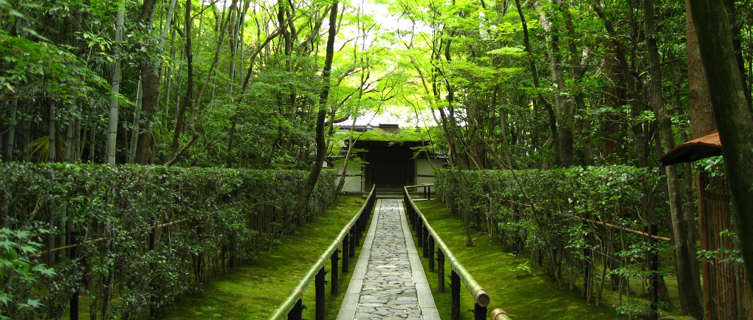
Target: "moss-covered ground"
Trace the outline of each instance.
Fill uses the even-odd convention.
[[[528,258],[518,257],[504,251],[500,245],[484,233],[472,231],[474,246],[466,247],[466,235],[463,222],[452,214],[440,201],[418,201],[417,205],[427,218],[432,226],[459,260],[488,293],[491,299],[489,309],[502,308],[514,319],[570,319],[575,320],[598,319],[623,319],[611,306],[597,307],[586,303],[578,293],[556,287],[550,279],[539,270],[521,266],[527,266]],[[437,273],[428,271],[428,259],[421,258],[440,314],[443,319],[449,319],[450,311],[449,274],[449,264],[445,268],[447,276],[445,293],[439,294],[437,286]],[[461,289],[461,319],[472,319],[473,299],[463,285]]]
[[[167,319],[267,319],[276,308],[283,301],[320,255],[327,248],[343,227],[359,209],[365,200],[359,196],[340,196],[335,206],[329,209],[327,213],[301,228],[297,233],[287,238],[269,252],[259,254],[258,258],[250,264],[235,269],[213,280],[199,293],[185,298],[169,309],[160,318]],[[330,297],[329,264],[327,262],[327,320],[335,318],[355,264],[356,258],[351,258],[349,271],[345,276],[341,274],[339,282],[340,294],[335,297]],[[304,319],[314,319],[314,287],[313,282],[307,289],[304,296]]]

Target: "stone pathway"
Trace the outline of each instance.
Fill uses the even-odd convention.
[[[338,316],[338,320],[391,319],[439,319],[427,282],[404,216],[402,201],[394,199],[379,199],[376,205],[374,217],[356,268]]]

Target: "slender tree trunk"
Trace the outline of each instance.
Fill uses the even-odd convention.
[[[555,151],[557,155],[559,165],[565,167],[571,165],[573,158],[573,149],[572,143],[573,139],[572,132],[572,122],[563,118],[567,113],[567,103],[565,98],[566,92],[566,88],[562,66],[562,61],[560,51],[559,37],[552,24],[541,6],[540,2],[536,1],[534,5],[539,14],[539,20],[546,33],[550,62],[551,76],[555,87],[554,94],[554,108],[557,114],[557,135],[555,143]]]
[[[81,162],[82,154],[83,151],[82,138],[81,118],[77,117],[74,121],[74,146],[75,150],[74,159],[75,162]]]
[[[182,103],[178,112],[176,125],[171,146],[173,153],[178,154],[179,138],[184,125],[186,109],[192,109],[193,95],[193,89],[194,85],[193,80],[193,58],[191,40],[191,27],[192,23],[191,14],[191,0],[186,0],[185,5],[185,33],[184,35],[186,39],[185,49],[187,64],[187,72],[188,76],[187,79],[186,92]]]
[[[48,132],[49,145],[48,148],[48,162],[56,162],[56,147],[57,143],[56,139],[57,133],[56,108],[55,103],[48,98],[45,99],[48,104],[49,115]]]
[[[113,47],[113,70],[111,80],[111,96],[106,148],[107,159],[107,163],[112,164],[116,163],[116,150],[119,108],[119,104],[120,84],[122,76],[121,72],[120,53],[120,44],[123,40],[123,34],[125,10],[125,0],[121,0],[119,6],[116,20],[115,43]]]
[[[18,100],[16,97],[10,104],[10,115],[9,119],[10,123],[7,135],[6,146],[5,144],[6,150],[6,156],[5,161],[13,161],[13,157],[15,141],[15,133],[17,125],[17,114]]]
[[[150,162],[153,153],[152,148],[152,129],[154,113],[159,103],[160,89],[160,77],[159,72],[161,69],[160,59],[153,59],[147,55],[142,63],[140,77],[142,93],[141,96],[141,105],[143,112],[143,121],[137,123],[144,123],[144,128],[139,124],[137,147],[134,157],[134,161],[138,163],[145,164]],[[142,6],[142,10],[140,20],[146,27],[147,33],[151,30],[153,14],[156,0],[145,0]],[[167,32],[171,23],[176,0],[171,0],[166,19],[166,23],[162,32],[158,46],[158,51],[161,52],[164,48]]]
[[[327,103],[329,94],[330,84],[330,76],[334,52],[334,45],[337,29],[338,0],[335,0],[330,10],[328,37],[326,47],[326,52],[324,65],[322,73],[322,89],[320,94],[316,125],[316,159],[306,180],[304,185],[302,194],[298,201],[297,208],[299,212],[304,212],[308,201],[315,187],[323,165],[326,151],[326,143],[324,135],[325,120],[328,107]]]
[[[520,18],[523,32],[523,40],[526,52],[530,70],[534,86],[535,89],[539,89],[540,85],[539,77],[534,55],[530,44],[528,28],[526,19],[520,4],[520,0],[515,0],[515,4]],[[557,141],[557,132],[556,115],[551,105],[550,105],[539,92],[534,100],[535,105],[538,107],[544,106],[549,116],[549,128],[555,141]]]
[[[664,169],[666,174],[669,203],[673,234],[673,239],[675,243],[675,257],[677,272],[677,277],[680,299],[685,306],[692,304],[689,311],[695,318],[703,315],[700,307],[700,290],[694,242],[689,241],[688,235],[691,231],[692,224],[687,221],[683,213],[681,189],[676,166],[665,166]],[[644,0],[644,7],[646,18],[647,49],[649,58],[649,66],[650,77],[649,88],[650,102],[656,114],[663,152],[668,152],[674,148],[674,138],[672,132],[670,116],[664,106],[664,98],[662,92],[662,82],[661,65],[659,57],[656,36],[656,23],[654,15],[654,5],[653,0]]]
[[[128,149],[127,162],[132,163],[135,159],[137,148],[138,139],[140,128],[140,123],[139,121],[141,113],[142,105],[142,82],[140,77],[137,83],[136,104],[132,125],[131,136],[129,142]]]
[[[705,72],[690,7],[689,0],[686,0],[686,18],[687,22],[686,37],[686,52],[688,67],[688,92],[689,114],[691,122],[691,137],[696,138],[706,135],[715,129],[711,100],[705,76]],[[680,302],[682,310],[698,319],[710,318],[712,296],[704,297],[701,288],[698,273],[697,263],[694,264],[696,273],[693,277],[692,287],[699,292],[699,298],[703,298],[704,303],[694,300],[686,300],[686,294],[680,294]],[[702,187],[700,174],[694,173],[693,177],[698,204],[698,215],[703,214],[703,208],[700,204],[704,201],[701,193]],[[689,234],[689,244],[695,245],[695,233],[690,229]],[[687,211],[685,221],[693,221],[693,216]],[[678,289],[682,287],[678,283]],[[698,232],[705,232],[703,229]]]
[[[194,102],[195,105],[198,105],[203,97],[205,90],[207,86],[211,81],[212,76],[217,65],[219,60],[219,55],[221,46],[224,41],[225,34],[230,23],[229,22],[232,11],[236,8],[237,0],[233,0],[230,7],[226,10],[220,23],[219,30],[218,29],[219,34],[217,42],[215,46],[214,55],[213,59],[208,72],[206,81],[202,85]]]
[[[69,163],[73,162],[75,153],[74,134],[74,119],[68,122],[66,127],[65,148],[64,161]]]
[[[727,178],[735,202],[739,236],[749,284],[753,287],[753,174],[753,114],[746,98],[744,84],[738,63],[730,29],[730,18],[724,6],[717,1],[709,0],[690,0],[691,12],[697,35],[712,103],[714,115],[721,139]]]

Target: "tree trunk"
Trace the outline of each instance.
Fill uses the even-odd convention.
[[[109,115],[109,122],[108,126],[106,147],[107,163],[112,164],[116,163],[116,150],[119,108],[119,104],[120,84],[122,76],[120,57],[120,44],[123,40],[123,35],[125,11],[125,0],[122,0],[119,5],[116,21],[116,27],[113,50],[113,71],[111,79],[111,97]]]
[[[688,312],[695,317],[702,317],[702,310],[700,306],[700,287],[698,279],[698,271],[696,259],[695,244],[692,237],[687,236],[692,233],[691,224],[683,214],[681,189],[676,166],[665,166],[664,168],[667,178],[667,186],[673,234],[673,238],[675,245],[675,257],[677,272],[677,279],[681,303],[688,307]],[[647,49],[649,58],[649,66],[650,77],[649,88],[650,102],[656,114],[661,142],[664,154],[674,148],[674,138],[672,132],[670,116],[664,106],[664,99],[662,93],[662,77],[656,37],[656,23],[654,15],[654,5],[653,0],[644,0],[644,6],[646,18]]]
[[[217,65],[219,60],[219,55],[221,46],[224,41],[225,34],[229,25],[230,17],[232,12],[235,8],[238,0],[233,0],[230,7],[226,9],[222,19],[219,26],[219,34],[217,42],[215,47],[213,59],[208,72],[206,81],[202,85],[194,102],[197,106],[203,97],[205,90],[207,86],[211,81],[212,76]]]
[[[699,45],[709,87],[713,110],[722,143],[723,154],[725,161],[726,175],[735,203],[739,235],[749,283],[753,288],[753,174],[753,112],[747,103],[743,81],[738,64],[730,30],[730,18],[724,6],[717,1],[707,0],[690,0],[691,11],[698,38]]]
[[[49,98],[45,98],[48,105],[49,112],[48,135],[48,139],[49,143],[48,148],[48,162],[56,162],[56,147],[57,143],[56,138],[57,133],[56,108],[55,104]]]
[[[568,114],[566,98],[566,88],[562,66],[562,61],[560,53],[559,37],[553,27],[552,23],[549,19],[541,6],[540,2],[536,1],[534,6],[538,12],[540,22],[547,35],[547,43],[550,61],[551,76],[555,87],[554,94],[554,106],[557,116],[557,134],[555,142],[555,151],[557,155],[558,163],[561,167],[566,167],[572,165],[573,155],[573,141],[572,122],[564,116]]]
[[[709,86],[706,80],[705,72],[698,42],[698,39],[690,10],[690,1],[686,0],[686,13],[687,27],[686,31],[687,41],[686,49],[688,68],[688,86],[689,114],[691,125],[691,137],[696,138],[704,136],[710,133],[716,129],[710,95],[709,94]]]
[[[688,93],[689,113],[691,125],[691,137],[696,138],[706,135],[715,129],[711,99],[708,86],[695,28],[691,13],[689,0],[686,0],[686,18],[687,22],[686,37],[686,51],[688,67]],[[688,301],[684,299],[686,295],[680,294],[680,302],[683,312],[690,314],[698,319],[707,318],[706,315],[710,316],[712,296],[703,296],[697,274],[692,278],[695,282],[691,288],[698,288],[699,298],[703,298],[703,304],[699,301],[694,300]],[[704,200],[701,192],[703,188],[700,173],[694,173],[693,178],[698,204],[698,215],[703,214],[701,204]],[[689,229],[689,243],[695,244],[695,234]],[[692,221],[693,217],[687,211],[686,216],[686,221]],[[705,232],[703,229],[698,232]]]
[[[13,158],[15,139],[15,133],[17,125],[17,114],[18,100],[16,97],[11,103],[9,126],[6,143],[5,148],[6,146],[6,156],[5,161],[13,161],[14,156]]]
[[[137,148],[135,152],[134,162],[144,164],[149,163],[153,154],[152,147],[152,137],[151,132],[154,113],[159,102],[160,88],[159,84],[160,82],[159,70],[161,69],[161,62],[152,60],[148,55],[141,64],[141,105],[143,113],[143,120],[138,123],[145,123],[143,129],[139,124]],[[153,12],[156,0],[146,0],[142,6],[141,21],[147,27],[147,31],[151,30]],[[165,38],[172,19],[173,12],[176,0],[171,0],[166,20],[166,24],[161,35],[158,51],[162,51],[164,47]]]
[[[523,32],[523,40],[526,52],[530,70],[534,86],[535,89],[539,89],[540,85],[538,71],[536,66],[535,57],[530,44],[527,23],[524,13],[520,4],[520,0],[515,0],[515,4],[519,15]],[[548,114],[549,126],[553,139],[557,142],[557,131],[556,116],[552,107],[539,92],[534,100],[535,105],[538,107],[544,106]]]
[[[140,120],[142,105],[142,82],[140,77],[137,83],[136,104],[133,117],[131,134],[128,146],[127,162],[130,163],[134,162],[136,154],[137,148],[138,139],[140,128]]]
[[[327,111],[327,104],[330,86],[330,76],[334,52],[334,44],[337,31],[337,21],[338,1],[335,0],[330,10],[328,38],[327,40],[325,61],[322,74],[322,82],[323,86],[320,94],[316,126],[316,159],[312,166],[303,188],[303,192],[298,201],[297,208],[298,212],[304,212],[307,203],[314,189],[322,168],[326,151],[326,143],[324,135],[325,120]]]
[[[173,153],[178,154],[179,138],[184,125],[186,109],[192,109],[193,95],[193,89],[194,85],[193,80],[193,58],[191,40],[191,27],[192,23],[191,14],[191,0],[186,0],[185,5],[185,31],[184,35],[186,39],[185,49],[187,64],[187,79],[186,92],[182,103],[178,112],[176,125],[171,146]]]

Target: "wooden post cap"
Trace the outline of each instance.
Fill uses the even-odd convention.
[[[510,320],[510,319],[505,311],[499,308],[496,308],[491,312],[490,317],[491,320]]]

